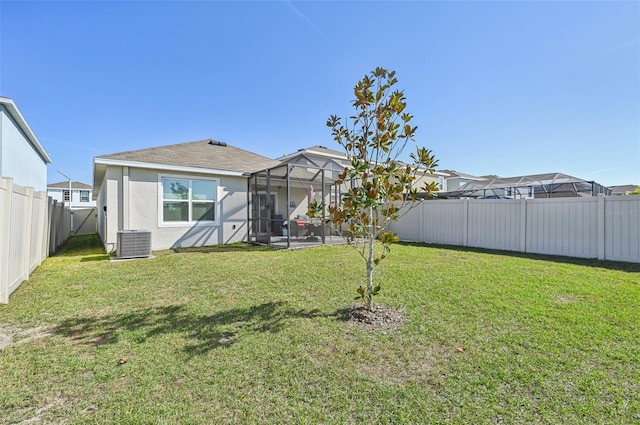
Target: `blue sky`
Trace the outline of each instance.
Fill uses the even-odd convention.
[[[63,181],[58,168],[76,180],[91,184],[93,156],[168,144],[212,138],[274,158],[318,143],[336,149],[325,123],[329,115],[349,116],[354,84],[377,65],[397,71],[398,87],[404,90],[418,130],[417,143],[434,151],[442,167],[478,175],[493,174],[508,176],[559,171],[606,185],[640,184],[640,2],[518,2],[333,2],[95,1],[41,2],[1,0],[0,5],[0,95],[13,98],[54,162],[49,167],[49,182]]]

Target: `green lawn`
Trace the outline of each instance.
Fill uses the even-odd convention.
[[[0,350],[0,423],[224,424],[229,423],[359,424],[363,423],[552,424],[640,424],[640,265],[513,255],[408,244],[394,245],[390,258],[376,272],[384,292],[374,301],[405,310],[407,322],[399,331],[366,331],[345,320],[343,310],[349,306],[364,275],[363,263],[354,251],[345,245],[296,251],[279,251],[243,246],[156,252],[153,259],[110,263],[93,236],[72,238],[61,253],[45,261],[11,297],[9,305],[0,306],[0,333],[14,334],[14,344]]]

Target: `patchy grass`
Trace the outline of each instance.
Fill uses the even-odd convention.
[[[244,246],[154,252],[155,259],[111,263],[92,237],[73,237],[61,253],[46,260],[0,309],[0,332],[5,334],[6,347],[0,351],[0,423],[345,423],[400,423],[619,424],[640,422],[640,266],[634,265],[505,254],[406,244],[394,246],[390,260],[382,264],[376,275],[384,290],[375,301],[403,310],[408,322],[400,330],[383,332],[361,329],[346,321],[344,313],[365,273],[360,258],[349,247],[335,246],[296,251],[267,250]]]

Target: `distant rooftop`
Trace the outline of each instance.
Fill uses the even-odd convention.
[[[277,160],[283,161],[301,154],[308,154],[332,158],[337,159],[347,160],[348,158],[345,152],[342,152],[319,145],[316,145],[311,147],[299,149],[295,152],[290,154],[285,154]]]
[[[612,195],[621,195],[632,191],[636,189],[637,185],[615,185],[617,186],[612,186],[608,187],[612,190]]]
[[[454,191],[449,192],[448,197],[484,197],[501,193],[506,193],[510,196],[534,195],[550,195],[562,193],[573,194],[577,196],[594,196],[600,193],[611,195],[611,190],[597,183],[561,173],[556,172],[503,178],[499,177],[476,181],[470,181]],[[495,192],[499,189],[504,189],[504,191]]]
[[[457,177],[476,180],[482,180],[486,178],[487,177],[476,176],[456,171],[456,170],[445,169],[443,170],[438,170],[442,173],[444,173],[448,174],[453,177]],[[491,176],[494,177],[498,177],[496,176]]]
[[[68,180],[63,182],[48,184],[47,187],[49,189],[67,189],[69,188],[69,184]],[[91,190],[92,186],[81,182],[73,181],[72,180],[71,185],[72,189]]]

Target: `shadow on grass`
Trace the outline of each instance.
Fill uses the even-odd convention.
[[[273,251],[273,248],[264,246],[255,245],[244,243],[233,243],[235,244],[219,245],[200,247],[178,248],[173,248],[172,251],[176,253],[211,253],[234,252],[264,251]]]
[[[185,352],[192,356],[204,354],[211,350],[229,346],[237,342],[243,333],[278,333],[287,326],[294,326],[290,321],[297,319],[310,319],[318,317],[336,317],[342,320],[341,313],[325,314],[316,309],[311,311],[290,309],[285,302],[270,302],[246,308],[236,308],[207,315],[199,315],[189,311],[186,307],[179,305],[141,309],[130,313],[66,319],[57,326],[56,332],[80,344],[94,346],[117,343],[124,334],[130,332],[136,333],[134,337],[140,343],[159,335],[174,334],[176,347],[182,345]]]
[[[71,236],[58,250],[53,256],[66,257],[91,256],[105,255],[105,250],[97,234],[90,234],[86,235]]]
[[[110,260],[111,256],[107,254],[104,254],[100,255],[86,256],[81,258],[80,262],[105,261]]]
[[[599,260],[549,255],[487,249],[471,247],[465,247],[425,243],[407,242],[397,242],[398,245],[435,248],[461,252],[469,252],[480,253],[530,259],[560,263],[572,264],[618,271],[623,271],[636,273],[640,273],[640,264],[636,263],[631,263]]]

